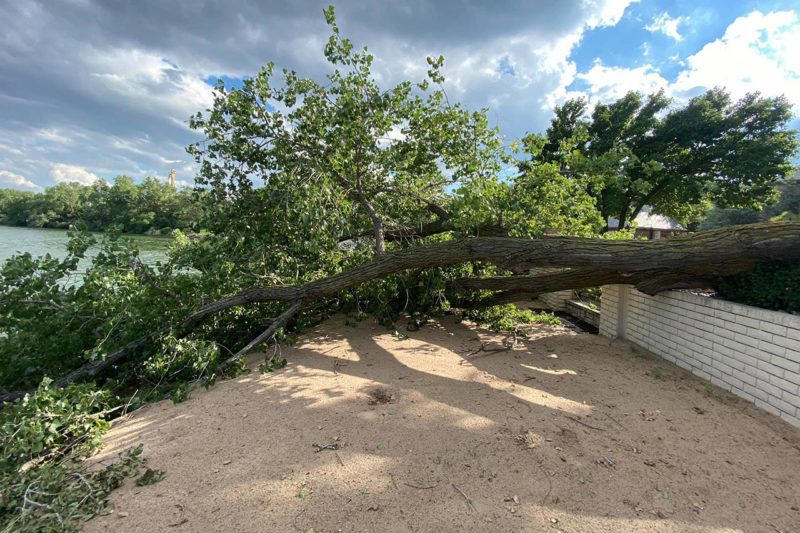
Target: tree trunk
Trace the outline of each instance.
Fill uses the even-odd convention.
[[[627,222],[628,215],[630,204],[626,203],[621,210],[619,216],[617,229],[621,231],[622,230],[626,229],[625,223]]]
[[[525,239],[498,237],[472,237],[424,246],[406,248],[395,252],[378,255],[371,261],[326,278],[295,286],[256,286],[204,306],[177,324],[165,327],[162,331],[173,331],[176,336],[185,336],[209,316],[231,307],[258,302],[283,301],[293,303],[274,323],[285,324],[291,316],[310,304],[366,282],[406,270],[484,261],[515,271],[524,271],[536,267],[561,267],[575,270],[541,276],[516,276],[497,278],[459,280],[462,287],[507,291],[495,296],[501,300],[511,295],[534,294],[613,283],[630,283],[651,294],[677,287],[706,286],[719,276],[749,270],[756,262],[773,260],[792,261],[800,260],[800,223],[782,222],[729,227],[670,239],[653,241],[588,239],[571,237],[548,237],[540,239]],[[120,362],[150,341],[156,335],[149,335],[131,343],[103,359],[89,363],[57,381],[59,385],[97,375],[105,369]],[[271,327],[246,347],[250,349],[269,340],[279,327]],[[0,402],[19,397],[21,393],[10,393],[0,397]]]

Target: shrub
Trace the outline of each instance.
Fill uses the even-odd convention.
[[[800,262],[790,263],[770,262],[757,264],[753,271],[733,276],[722,278],[718,285],[718,292],[720,296],[728,300],[769,309],[796,312],[800,311]]]

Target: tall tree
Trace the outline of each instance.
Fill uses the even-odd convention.
[[[586,100],[576,99],[557,107],[541,152],[532,154],[534,161],[558,162],[567,173],[584,180],[588,192],[597,198],[598,206],[604,218],[617,217],[621,226],[634,219],[645,205],[652,205],[656,211],[686,222],[712,202],[721,207],[742,207],[757,208],[776,199],[774,184],[792,170],[791,159],[798,147],[797,132],[786,128],[792,116],[790,102],[785,97],[765,98],[755,92],[734,103],[725,90],[716,88],[692,99],[685,106],[670,108],[670,100],[661,92],[645,97],[633,92],[612,103],[596,105],[589,118],[585,117],[588,107]]]
[[[443,58],[428,58],[428,78],[415,85],[406,81],[388,89],[381,89],[371,72],[373,57],[365,47],[359,50],[339,32],[332,6],[324,12],[332,33],[323,53],[333,68],[323,83],[284,69],[282,80],[276,80],[274,65],[270,63],[239,89],[228,90],[221,82],[217,87],[214,105],[208,114],[195,116],[190,124],[205,134],[206,140],[189,148],[200,164],[199,184],[211,186],[218,204],[236,219],[234,226],[264,226],[263,238],[278,238],[280,246],[289,246],[290,235],[301,246],[316,246],[327,237],[329,244],[347,236],[357,235],[370,228],[375,255],[384,253],[388,232],[414,234],[414,229],[446,213],[439,201],[452,184],[494,179],[499,169],[501,143],[496,131],[489,127],[485,111],[471,112],[449,101],[442,85]],[[254,215],[242,225],[242,212]]]

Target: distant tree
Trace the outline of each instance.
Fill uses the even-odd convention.
[[[754,92],[734,103],[723,89],[713,89],[691,100],[682,107],[669,109],[670,100],[661,92],[645,97],[633,91],[615,102],[598,104],[589,118],[584,118],[589,106],[583,99],[571,100],[556,108],[554,118],[545,136],[539,161],[559,163],[565,172],[584,181],[588,192],[597,199],[597,204],[604,218],[611,216],[618,218],[621,225],[634,218],[645,205],[652,205],[657,212],[674,217],[686,223],[700,214],[704,203],[713,202],[721,208],[739,207],[757,209],[776,199],[774,184],[792,170],[791,159],[798,147],[796,132],[786,128],[791,116],[791,105],[785,97],[765,98]]]
[[[800,178],[794,177],[776,182],[775,188],[779,196],[775,204],[765,206],[762,210],[746,208],[722,208],[716,206],[709,210],[703,220],[699,222],[698,229],[703,230],[714,229],[732,225],[755,223],[769,220],[784,221],[795,221],[800,220]]]
[[[36,193],[29,191],[22,191],[14,189],[0,189],[0,223],[17,226],[25,226],[32,206],[35,202],[37,197]]]
[[[65,228],[81,223],[91,230],[101,230],[116,227],[127,233],[161,232],[175,228],[198,230],[204,213],[202,203],[197,201],[191,190],[176,191],[168,184],[150,177],[138,184],[129,176],[117,176],[112,187],[102,179],[88,186],[75,183],[62,183],[46,189],[41,193],[26,192],[9,189],[0,189],[0,223],[36,227]]]

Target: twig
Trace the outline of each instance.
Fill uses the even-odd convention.
[[[339,452],[335,452],[335,455],[338,461],[343,468],[345,466],[343,462],[343,461],[338,453]]]
[[[404,482],[403,484],[410,487],[417,489],[422,490],[432,489],[439,485],[437,484],[429,486],[419,486]]]
[[[472,359],[489,355],[493,353],[496,353],[508,351],[511,347],[505,346],[502,348],[487,348],[483,343],[480,348],[469,353],[465,356]],[[480,352],[486,352],[486,355],[481,355],[473,356]]]
[[[338,443],[326,444],[318,444],[314,443],[316,444],[312,444],[312,447],[316,448],[315,453],[318,453],[324,450],[338,450],[339,446]]]
[[[605,431],[605,429],[603,428],[598,427],[590,425],[576,418],[570,416],[566,416],[566,418],[571,420],[583,426],[594,430],[601,431]]]
[[[607,418],[608,418],[624,429],[628,429],[616,419],[607,413],[604,413]]]
[[[452,483],[453,488],[459,492],[465,500],[470,509],[474,512],[478,512],[477,511],[474,506],[472,501],[457,485],[453,484]]]
[[[552,491],[552,482],[549,475],[548,474],[541,464],[538,464],[539,468],[547,480],[548,482],[548,489],[545,495],[542,500],[543,505],[547,503],[547,500],[550,495]]]
[[[333,371],[334,375],[338,375],[338,369],[341,367],[347,366],[347,363],[346,363],[341,362],[338,358],[334,360]]]

